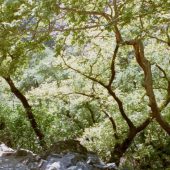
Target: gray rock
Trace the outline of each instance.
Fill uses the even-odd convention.
[[[93,164],[91,165],[96,164],[102,164],[100,165],[104,164],[99,158],[97,155],[93,154],[88,154],[87,159],[87,163],[89,164]]]
[[[111,170],[116,169],[116,167],[114,163],[108,164],[106,164],[100,160],[98,156],[94,154],[87,153],[83,153],[77,152],[79,153],[71,152],[64,153],[62,152],[61,154],[53,152],[48,154],[48,158],[47,156],[46,159],[43,159],[39,156],[28,150],[22,149],[14,150],[10,148],[3,144],[1,144],[0,147],[0,169],[7,170],[107,170]]]
[[[116,163],[109,163],[107,164],[94,164],[93,166],[100,170],[103,170],[101,169],[106,170],[116,170],[117,168],[115,164]]]

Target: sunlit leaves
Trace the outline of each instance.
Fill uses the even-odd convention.
[[[146,57],[151,63],[154,91],[159,107],[166,100],[168,83],[170,76],[168,39],[169,35],[168,23],[169,15],[168,8],[169,2],[158,0],[153,1],[149,0],[121,0],[117,1],[118,17],[114,10],[113,1],[94,0],[90,1],[84,0],[63,0],[59,1],[53,0],[48,1],[44,0],[40,1],[8,1],[1,2],[0,53],[0,75],[5,76],[10,75],[15,79],[17,86],[24,94],[28,99],[35,113],[38,122],[46,135],[46,139],[49,143],[60,139],[81,137],[83,133],[82,139],[88,148],[97,151],[105,160],[110,155],[110,151],[116,142],[121,142],[127,135],[129,130],[124,120],[121,115],[117,104],[113,97],[108,92],[108,84],[113,73],[115,71],[114,80],[110,83],[110,87],[120,99],[128,116],[136,126],[148,117],[150,113],[150,109],[147,95],[144,88],[144,74],[136,61],[133,47],[126,46],[121,42],[133,39],[141,39],[144,44],[144,50]],[[19,102],[13,97],[9,95],[9,91],[4,84],[1,89],[0,94],[4,100],[1,101],[3,105],[2,114],[8,113],[6,118],[11,131],[14,129],[13,134],[13,139],[17,141],[16,135],[21,135],[17,142],[27,147],[30,144],[24,139],[33,132],[30,129],[28,134],[22,129],[29,128],[28,122],[24,118],[24,113],[20,107]],[[147,137],[146,141],[137,138],[137,147],[139,152],[136,157],[142,155],[144,160],[147,156],[150,157],[155,153],[150,146],[144,149],[145,143],[147,144],[149,136],[154,140],[158,138],[157,134],[152,125],[158,129],[158,126],[153,124],[144,132]],[[102,109],[106,110],[115,120],[120,139],[116,141],[113,135],[114,132],[108,117],[102,111]],[[118,44],[120,48],[114,61],[112,62],[114,50],[117,42],[115,37],[116,29],[116,25],[122,36],[122,41]],[[169,106],[163,110],[163,115],[168,122],[169,120]],[[32,145],[35,146],[34,138],[31,134]],[[15,127],[21,125],[17,132]],[[8,103],[6,98],[13,99]],[[86,136],[91,139],[86,141]],[[114,64],[114,69],[110,67]],[[164,138],[164,133],[160,133]]]

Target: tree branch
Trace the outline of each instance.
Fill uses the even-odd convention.
[[[115,60],[118,52],[119,46],[118,44],[117,44],[114,51],[111,64],[111,75],[108,86],[112,86],[111,85],[115,77]]]
[[[118,44],[123,41],[121,34],[117,25],[118,22],[119,12],[117,4],[117,0],[113,0],[114,11],[115,13],[114,19],[115,21],[114,25],[116,40],[117,44]]]
[[[168,77],[165,71],[162,67],[157,64],[156,63],[156,67],[163,73],[164,77],[167,81],[169,81]]]
[[[129,127],[129,129],[134,129],[135,127],[131,120],[129,119],[125,112],[125,110],[124,110],[122,101],[116,96],[115,92],[113,92],[113,90],[109,87],[107,87],[107,89],[109,93],[114,99],[117,103],[119,108],[119,110],[124,120],[125,120]]]
[[[38,125],[35,119],[34,115],[32,111],[32,109],[27,100],[25,96],[19,91],[10,77],[10,76],[6,77],[3,77],[6,81],[10,87],[12,93],[14,93],[14,94],[21,102],[24,107],[29,121],[34,131],[40,142],[40,144],[43,148],[46,147],[44,139],[44,134],[43,134],[38,126]]]
[[[106,111],[102,109],[102,111],[109,119],[112,125],[112,127],[114,131],[114,135],[115,139],[118,139],[119,138],[117,134],[117,127],[115,122],[112,116],[110,116],[110,114],[106,112]]]
[[[63,57],[64,56],[61,56],[66,66],[71,69],[78,73],[91,80],[95,82],[100,84],[102,86],[106,88],[107,87],[102,81],[98,80],[95,78],[85,74],[81,72],[81,71],[74,68],[67,64]]]
[[[85,15],[96,15],[104,17],[107,21],[110,21],[111,20],[110,15],[103,12],[93,11],[79,10],[75,8],[61,7],[58,5],[57,4],[57,8],[61,10],[74,13],[77,13],[81,15],[87,14]]]
[[[130,129],[136,128],[135,127],[131,120],[129,119],[124,110],[122,101],[119,99],[110,87],[106,85],[102,82],[99,80],[97,80],[97,79],[87,75],[76,69],[67,64],[63,57],[64,56],[61,56],[66,66],[71,69],[80,74],[93,81],[99,84],[108,90],[108,92],[114,99],[117,103],[119,108],[119,110],[122,116],[127,123]]]
[[[93,111],[87,102],[86,106],[90,113],[92,121],[92,125],[96,123],[95,116]]]
[[[100,27],[102,25],[97,24],[99,25],[90,25],[92,26],[88,25],[83,27],[73,28],[75,27],[71,28],[67,28],[63,29],[65,28],[62,29],[58,28],[54,28],[53,31],[65,32],[66,31],[74,31],[85,30],[89,29],[96,28]]]
[[[160,113],[160,111],[157,105],[156,99],[155,96],[153,89],[153,81],[152,77],[151,66],[150,62],[146,59],[144,53],[144,49],[143,44],[141,40],[136,40],[133,45],[135,53],[136,60],[137,62],[143,70],[144,74],[144,85],[147,95],[149,99],[149,106],[151,107],[152,113],[153,118],[155,118],[162,128],[170,135],[170,125],[164,120],[163,119]]]
[[[152,118],[147,118],[145,121],[138,126],[136,128],[137,133],[145,129],[149,124],[152,120]]]

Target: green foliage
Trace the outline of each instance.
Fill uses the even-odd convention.
[[[127,41],[134,39],[140,39],[144,45],[145,56],[151,64],[153,89],[162,118],[168,124],[170,124],[170,111],[169,107],[170,95],[170,68],[169,47],[170,43],[169,26],[169,0],[151,0],[118,0],[115,8],[113,1],[94,0],[90,1],[84,0],[67,0],[33,1],[6,0],[0,2],[1,13],[0,22],[0,76],[3,77],[11,76],[16,86],[26,98],[30,104],[37,123],[45,136],[45,140],[48,146],[57,140],[62,140],[70,138],[79,139],[89,150],[97,152],[103,159],[108,161],[110,157],[111,151],[117,143],[121,144],[127,137],[130,130],[127,124],[127,120],[122,116],[119,103],[115,101],[114,95],[107,92],[111,89],[122,103],[125,113],[135,126],[139,126],[147,117],[152,117],[150,105],[144,82],[144,73],[135,58],[134,46],[125,45]],[[132,143],[124,154],[122,159],[121,168],[128,167],[131,169],[159,169],[168,168],[169,158],[169,152],[168,148],[169,142],[169,137],[153,119],[149,126],[136,135]],[[9,88],[1,78],[0,81],[0,96],[2,99],[0,102],[0,125],[2,125],[0,132],[0,140],[9,144],[13,147],[23,147],[38,152],[42,149],[38,144],[38,140],[26,116],[25,111],[19,100],[12,94]],[[122,39],[119,43],[116,37],[118,34],[117,30],[121,33]],[[114,60],[114,52],[116,45],[120,45],[118,51]],[[113,124],[109,118],[111,118],[115,121],[116,129],[114,129]],[[115,139],[115,132],[120,137]]]
[[[95,126],[85,129],[85,130],[80,140],[81,140],[82,144],[88,148],[88,150],[93,151],[91,152],[96,152],[104,161],[108,161],[108,160],[110,156],[110,151],[113,146],[114,146],[115,142],[115,140],[113,134],[113,130],[109,121],[107,119],[100,123],[95,125]]]

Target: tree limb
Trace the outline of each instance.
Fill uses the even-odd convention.
[[[114,131],[114,135],[115,139],[118,139],[119,138],[117,134],[117,129],[116,124],[112,116],[110,116],[110,114],[106,112],[106,111],[102,109],[103,113],[108,117],[112,125],[112,127]]]
[[[119,46],[118,44],[117,44],[114,51],[111,64],[111,75],[108,86],[112,86],[111,85],[115,77],[115,60],[118,52]]]
[[[24,95],[19,91],[10,77],[10,76],[6,77],[3,77],[6,81],[10,87],[12,93],[14,93],[14,94],[21,102],[25,109],[27,116],[32,128],[33,128],[34,131],[40,142],[40,145],[44,148],[46,148],[46,145],[44,139],[44,135],[38,126],[38,125],[35,119],[34,115],[32,111],[32,109],[28,102],[28,101]]]
[[[149,99],[149,106],[150,106],[152,111],[152,115],[164,130],[170,135],[170,125],[164,120],[163,119],[160,112],[159,108],[158,108],[155,96],[153,89],[153,81],[152,77],[151,66],[150,62],[146,59],[144,53],[144,49],[143,44],[141,40],[136,40],[134,44],[133,45],[135,53],[136,60],[137,62],[143,70],[144,74],[144,81],[145,85],[144,85],[147,95]]]
[[[104,17],[107,21],[110,21],[111,20],[110,15],[103,12],[93,11],[80,10],[75,8],[61,7],[58,5],[57,4],[57,8],[64,11],[76,13],[83,15],[85,14],[88,15],[96,15]]]

